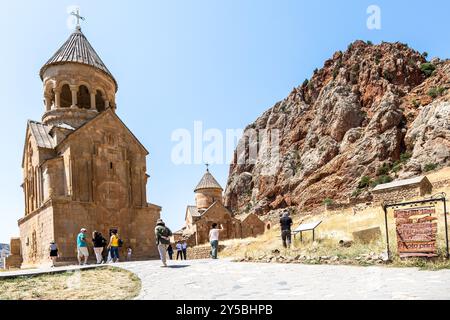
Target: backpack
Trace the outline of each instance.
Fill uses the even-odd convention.
[[[119,247],[122,247],[124,243],[122,239],[118,239],[118,243]]]
[[[170,244],[170,239],[164,239],[169,237],[173,234],[172,233],[169,228],[168,228],[164,226],[159,226],[157,230],[158,238],[158,242],[162,244]]]

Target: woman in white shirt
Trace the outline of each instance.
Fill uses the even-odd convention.
[[[212,226],[212,228],[209,233],[209,238],[211,246],[211,256],[213,259],[217,259],[218,247],[219,240],[219,236],[220,232],[224,229],[222,224],[220,225],[220,229],[217,228],[217,223],[213,223]]]

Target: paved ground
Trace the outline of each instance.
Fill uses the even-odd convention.
[[[178,300],[195,299],[212,299],[263,300],[286,299],[428,299],[450,299],[450,270],[432,271],[421,271],[409,268],[361,267],[321,265],[276,264],[234,263],[227,260],[172,261],[169,268],[162,268],[159,261],[120,263],[113,265],[134,272],[142,280],[142,290],[138,299],[174,299]],[[64,268],[27,270],[10,273],[0,273],[0,280],[4,277],[35,274],[79,269],[81,267],[73,266]]]
[[[121,266],[135,273],[141,278],[143,289],[138,299],[241,299],[245,300],[304,299],[450,299],[450,270],[434,271],[420,271],[416,269],[403,269],[379,267],[359,267],[320,265],[235,263],[224,260],[211,261],[206,259],[197,261],[173,262],[172,268],[161,268],[159,261],[138,262]]]

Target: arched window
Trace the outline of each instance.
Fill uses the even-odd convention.
[[[89,91],[87,87],[83,85],[82,84],[79,88],[77,95],[77,100],[78,108],[90,109],[90,95]]]
[[[60,97],[61,103],[61,108],[69,108],[72,104],[72,94],[69,85],[66,84],[62,86],[62,88]]]
[[[103,112],[105,109],[105,101],[102,94],[99,90],[97,90],[96,95],[95,102],[96,100],[96,108],[98,112]]]

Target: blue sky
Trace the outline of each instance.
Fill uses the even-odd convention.
[[[71,32],[67,26],[67,6],[78,4],[87,20],[82,26],[83,31],[119,83],[117,113],[149,150],[148,170],[151,177],[148,186],[148,200],[163,207],[162,216],[174,230],[182,226],[186,205],[194,202],[193,189],[205,171],[204,165],[173,165],[170,153],[175,144],[171,139],[172,132],[180,127],[193,131],[194,121],[203,121],[203,128],[239,129],[254,121],[261,113],[286,96],[337,50],[345,50],[349,43],[357,39],[370,40],[376,43],[383,41],[401,41],[420,51],[427,51],[433,57],[449,58],[450,44],[447,36],[449,1],[415,1],[347,0],[343,1],[259,0],[209,0],[75,1],[55,0],[25,1],[3,1],[0,13],[0,36],[3,40],[0,63],[2,73],[0,79],[1,117],[0,137],[3,154],[0,158],[1,177],[0,192],[0,242],[8,242],[10,237],[18,234],[17,220],[23,216],[22,174],[20,165],[27,119],[40,120],[44,109],[42,101],[42,85],[38,75],[39,69],[67,38]],[[369,30],[366,25],[368,15],[366,11],[369,5],[378,5],[381,9],[381,30]],[[211,166],[211,171],[225,188],[229,168],[227,164]]]

